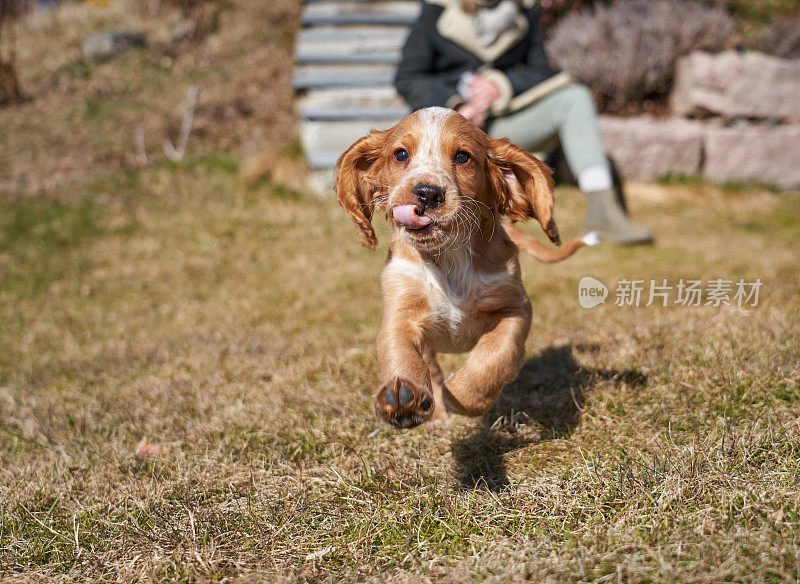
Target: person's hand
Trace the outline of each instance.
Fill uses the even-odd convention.
[[[455,110],[479,128],[483,127],[486,121],[486,110],[478,109],[472,102],[468,102],[457,107]]]
[[[488,111],[496,100],[500,97],[500,91],[494,83],[485,77],[478,75],[474,79],[470,87],[469,103],[473,105],[479,110]]]

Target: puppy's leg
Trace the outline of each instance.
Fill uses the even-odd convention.
[[[435,409],[428,422],[444,421],[449,418],[446,409],[443,396],[444,382],[444,375],[436,359],[436,353],[427,346],[423,351],[423,357],[429,369],[435,404]]]
[[[431,387],[431,376],[427,365],[422,355],[422,333],[415,323],[397,320],[384,321],[377,340],[377,350],[381,376],[384,381],[376,396],[374,407],[375,414],[384,421],[398,428],[409,428],[425,422],[433,414],[436,404]]]
[[[497,318],[496,325],[483,335],[471,352],[463,366],[446,383],[443,394],[449,411],[469,416],[479,416],[485,413],[496,401],[504,386],[517,376],[522,365],[524,356],[524,344],[530,328],[531,318],[530,303],[515,309],[509,310]]]

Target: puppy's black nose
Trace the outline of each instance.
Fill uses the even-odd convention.
[[[412,189],[423,209],[427,208],[434,209],[441,205],[444,201],[444,191],[441,187],[420,183]]]

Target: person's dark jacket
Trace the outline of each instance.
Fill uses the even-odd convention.
[[[469,16],[461,10],[458,0],[428,0],[423,3],[421,15],[412,28],[404,47],[396,75],[395,84],[398,91],[414,110],[434,106],[456,107],[467,100],[457,90],[459,80],[466,71],[478,72],[493,81],[502,94],[492,108],[491,115],[500,115],[520,109],[538,98],[533,94],[552,91],[545,85],[564,85],[569,81],[565,74],[558,75],[548,62],[545,53],[542,33],[539,26],[540,9],[534,6],[524,7],[516,29],[507,33],[488,47],[484,47],[478,42]]]

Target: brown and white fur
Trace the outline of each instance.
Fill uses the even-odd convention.
[[[496,401],[503,387],[517,376],[524,358],[524,345],[531,323],[531,302],[521,283],[518,248],[544,262],[563,260],[591,240],[574,239],[561,248],[548,247],[507,222],[501,222],[501,215],[512,221],[537,220],[552,242],[561,244],[553,216],[553,185],[549,168],[526,151],[504,139],[494,140],[453,110],[430,107],[411,114],[387,131],[374,131],[351,146],[338,160],[336,187],[339,202],[355,220],[364,246],[374,250],[378,242],[370,220],[377,208],[383,208],[392,224],[389,255],[381,277],[384,300],[383,320],[376,343],[382,384],[375,399],[374,410],[378,418],[403,429],[428,421],[445,420],[451,412],[475,417],[486,412]],[[470,352],[463,366],[446,380],[435,359],[438,352]],[[414,216],[400,212],[412,208]]]

